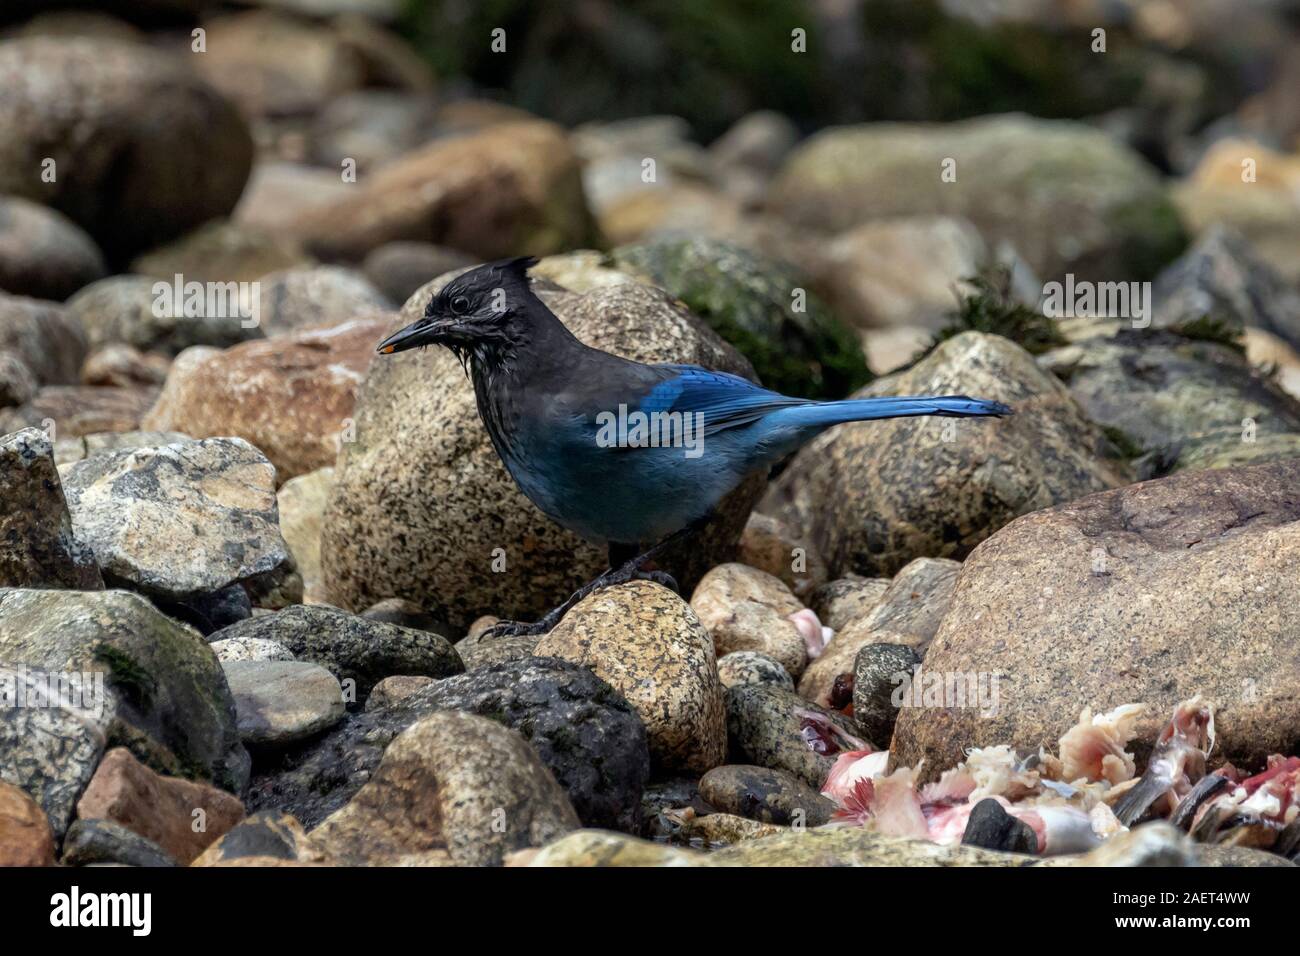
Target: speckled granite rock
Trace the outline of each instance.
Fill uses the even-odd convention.
[[[737,651],[718,657],[718,666],[719,678],[724,688],[762,684],[771,684],[793,690],[794,682],[788,670],[778,661],[764,654],[754,651]]]
[[[895,693],[914,677],[914,667],[920,664],[921,658],[912,647],[895,643],[871,642],[863,646],[857,653],[853,662],[853,718],[867,739],[882,747],[887,746],[892,738],[899,709],[894,701]]]
[[[607,554],[552,523],[523,496],[500,462],[479,419],[472,387],[453,356],[443,348],[386,357],[372,364],[356,408],[356,441],[344,444],[325,520],[322,555],[329,602],[355,610],[395,595],[412,600],[461,629],[483,613],[529,621],[555,606],[607,567]],[[560,291],[538,280],[534,287],[567,327],[587,344],[645,362],[683,361],[750,376],[750,364],[666,293],[633,282],[581,295]],[[757,476],[741,486],[718,507],[720,518],[697,539],[663,555],[662,565],[688,590],[708,568],[729,557],[764,479]],[[422,315],[431,295],[449,279],[446,275],[411,297],[394,326]],[[503,558],[505,571],[494,571],[496,561]]]
[[[65,591],[12,589],[0,591],[0,660],[48,671],[106,672],[103,711],[91,722],[83,714],[80,719],[93,725],[109,746],[126,746],[160,772],[204,777],[236,793],[247,783],[250,763],[236,731],[234,702],[216,658],[196,631],[160,613],[140,595],[122,591]],[[76,755],[79,761],[93,749],[89,740],[69,751],[57,750],[42,758],[38,749],[30,764],[39,776],[41,766]],[[73,789],[69,780],[59,781],[65,795]]]
[[[825,563],[811,542],[799,538],[775,518],[755,512],[750,515],[741,538],[738,557],[740,563],[763,570],[781,579],[797,598],[804,601],[818,588],[827,583],[827,571]]]
[[[104,586],[93,552],[76,538],[49,439],[42,430],[31,428],[0,437],[0,587],[56,587],[93,590]]]
[[[237,661],[291,661],[295,659],[294,654],[282,645],[272,640],[254,637],[240,637],[220,638],[220,631],[209,636],[211,647],[221,664]]]
[[[260,279],[262,300],[264,304],[261,328],[268,337],[282,336],[314,329],[332,328],[342,324],[391,310],[393,304],[360,273],[354,270],[337,266],[313,266],[288,269],[266,275]]]
[[[214,439],[115,452],[89,458],[66,467],[61,475],[76,535],[92,548],[107,582],[129,586],[160,600],[190,605],[197,599],[239,584],[253,600],[272,607],[301,596],[301,583],[279,530],[274,487],[274,468],[259,451],[239,437]]]
[[[242,860],[264,860],[268,859],[308,863],[320,862],[325,857],[313,844],[301,824],[292,815],[270,811],[262,811],[246,817],[229,830],[192,862],[192,866],[214,866]]]
[[[295,742],[313,737],[338,723],[345,714],[344,696],[338,680],[327,669],[305,661],[242,660],[222,663],[222,667],[235,702],[240,737],[246,745],[267,748],[282,748]]]
[[[948,340],[912,369],[879,381],[858,394],[965,394],[1006,402],[1016,413],[1006,419],[902,419],[837,426],[803,448],[782,475],[768,500],[790,526],[807,528],[833,573],[892,574],[919,556],[961,558],[980,541],[1017,516],[1123,483],[1128,477],[1124,464],[1102,457],[1108,446],[1100,430],[1087,420],[1061,383],[1038,367],[1027,352],[1002,337],[969,331]]]
[[[700,782],[700,794],[713,806],[720,810],[763,822],[784,825],[820,826],[828,821],[835,808],[835,804],[795,776],[780,770],[744,765],[727,765],[715,768],[704,775]]]
[[[540,638],[535,636],[518,635],[498,637],[483,641],[462,640],[455,645],[467,671],[476,670],[496,664],[524,659],[535,655]]]
[[[327,855],[345,864],[394,864],[434,849],[444,849],[458,865],[500,865],[508,852],[545,843],[581,825],[563,789],[521,735],[494,721],[468,713],[446,712],[423,718],[393,740],[371,780],[343,807],[311,832],[311,841]]]
[[[808,651],[803,637],[787,616],[803,608],[781,579],[765,571],[738,563],[726,563],[714,567],[702,579],[691,596],[691,607],[709,632],[719,657],[738,651],[756,651],[775,659],[796,679],[808,664]]]
[[[365,711],[372,711],[390,706],[436,683],[436,679],[427,677],[398,675],[385,678],[377,683],[365,700]]]
[[[853,621],[867,616],[879,602],[893,579],[887,577],[871,578],[852,576],[831,581],[815,590],[809,599],[809,605],[823,623],[837,632]]]
[[[575,606],[536,647],[538,656],[555,656],[587,667],[626,697],[645,723],[652,762],[659,772],[688,771],[701,773],[723,762],[727,745],[722,686],[718,679],[712,640],[688,605],[665,587],[642,580],[598,590]]]
[[[50,866],[54,864],[55,841],[42,809],[30,796],[16,786],[0,781],[0,867]]]
[[[442,678],[463,672],[464,666],[450,643],[439,635],[369,620],[331,607],[295,605],[271,615],[262,615],[242,621],[211,635],[211,639],[257,638],[276,642],[288,650],[295,659],[322,665],[342,683],[350,709],[358,709],[378,681],[393,675],[409,675]]]
[[[102,432],[119,432],[139,430],[141,420],[156,398],[157,389],[151,386],[113,387],[56,385],[43,387],[24,405],[0,410],[0,434],[30,427],[53,428],[57,439],[87,435]]]
[[[1300,634],[1300,606],[1292,598],[1300,572],[1300,460],[1282,463],[1183,474],[1126,487],[1021,518],[979,547],[964,565],[951,606],[926,657],[926,668],[944,672],[999,674],[999,705],[994,716],[982,716],[977,709],[905,708],[899,716],[892,747],[899,763],[914,766],[923,758],[935,772],[960,760],[962,748],[1000,743],[1032,748],[1058,739],[1086,705],[1100,711],[1135,700],[1149,704],[1132,746],[1140,765],[1175,704],[1197,693],[1216,703],[1217,746],[1213,759],[1247,767],[1262,766],[1268,753],[1289,752],[1300,735],[1300,652],[1293,635]]]
[[[304,602],[309,603],[322,603],[324,595],[320,551],[321,523],[334,477],[334,467],[324,467],[285,481],[276,492],[281,532],[303,580]]]
[[[547,844],[540,851],[523,851],[507,861],[510,866],[561,867],[639,867],[696,866],[705,858],[705,854],[692,850],[680,849],[619,833],[593,829],[582,829]]]
[[[1033,863],[1034,857],[987,850],[961,845],[944,846],[927,841],[887,837],[859,828],[824,828],[800,832],[791,832],[745,842],[709,854],[706,866],[795,866],[800,867],[855,866],[878,867],[959,866],[1023,866]]]
[[[489,716],[521,732],[568,793],[581,818],[594,825],[634,829],[639,819],[641,790],[650,769],[642,721],[622,697],[584,667],[551,658],[532,658],[498,665],[442,680],[383,707],[350,716],[341,726],[314,743],[285,754],[278,766],[266,768],[254,779],[248,798],[250,808],[283,808],[311,826],[344,804],[371,776],[390,740],[417,720],[442,710],[460,710]]]
[[[747,763],[788,772],[819,791],[834,762],[834,754],[840,750],[857,748],[842,745],[823,753],[814,752],[803,734],[806,723],[802,715],[813,715],[854,736],[859,732],[850,719],[824,710],[791,691],[770,685],[736,686],[726,691],[727,730],[734,763]]]

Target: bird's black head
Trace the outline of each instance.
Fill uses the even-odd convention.
[[[530,302],[536,301],[529,287],[527,271],[537,260],[531,257],[519,257],[489,263],[472,269],[450,281],[430,301],[422,318],[387,337],[377,348],[378,353],[389,354],[427,345],[444,345],[462,358],[468,354],[479,354],[510,342],[511,336],[517,332],[512,320],[526,313]]]

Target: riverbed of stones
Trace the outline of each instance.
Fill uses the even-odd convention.
[[[1084,710],[1147,703],[1132,746],[1142,765],[1174,704],[1200,693],[1217,707],[1212,762],[1251,771],[1300,743],[1300,301],[1294,190],[1300,157],[1226,139],[1178,177],[1158,174],[1119,138],[1090,124],[1009,115],[945,124],[860,124],[801,138],[784,116],[757,112],[705,147],[664,116],[567,129],[486,99],[444,97],[403,41],[366,19],[316,21],[258,9],[211,23],[202,60],[187,53],[188,36],[77,14],[0,39],[0,496],[0,690],[24,705],[0,707],[0,864],[255,865],[1028,865],[1039,858],[825,827],[834,807],[820,792],[836,753],[808,737],[809,713],[908,766],[944,771],[973,747],[1007,744],[1027,752],[1059,739]],[[490,637],[494,619],[534,619],[604,568],[604,552],[549,523],[513,486],[478,421],[473,392],[454,356],[435,350],[372,360],[375,342],[417,316],[448,277],[476,261],[532,251],[537,293],[584,342],[639,360],[701,363],[805,396],[965,393],[1009,403],[1017,414],[997,421],[902,420],[838,427],[729,495],[702,536],[662,557],[681,593],[642,580],[594,593],[544,637]],[[1044,279],[1072,273],[1121,282],[1155,277],[1150,319],[1067,317],[1037,327],[952,324],[961,300],[1002,313],[1036,304]],[[1200,845],[1155,824],[1115,837],[1083,862],[1282,863],[1265,851]],[[896,706],[897,678],[921,663],[932,673],[997,677],[997,707]],[[256,281],[258,317],[159,308],[157,285]],[[1001,266],[1012,269],[1004,299],[965,280]],[[1267,170],[1247,202],[1237,173],[1245,150]],[[954,184],[915,174],[953,156],[963,171]],[[665,179],[649,186],[634,174],[656,155]],[[77,680],[50,698],[49,675]]]

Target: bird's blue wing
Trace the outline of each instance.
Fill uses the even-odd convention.
[[[688,365],[661,365],[655,367],[670,373],[647,393],[638,406],[639,410],[647,413],[660,412],[703,413],[704,434],[708,435],[726,429],[750,424],[777,409],[809,404],[808,400],[788,397],[765,389],[739,376]]]

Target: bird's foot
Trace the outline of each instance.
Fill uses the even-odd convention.
[[[550,621],[550,614],[540,620],[535,622],[499,621],[480,633],[478,640],[483,641],[506,637],[523,636],[541,636],[549,632],[557,621]]]
[[[479,640],[490,640],[502,637],[523,636],[540,636],[548,633],[574,605],[598,590],[636,580],[651,581],[680,594],[680,589],[674,577],[666,572],[655,570],[642,570],[633,560],[618,568],[606,572],[574,593],[561,605],[548,612],[544,617],[535,622],[500,621],[488,628],[480,634]]]

